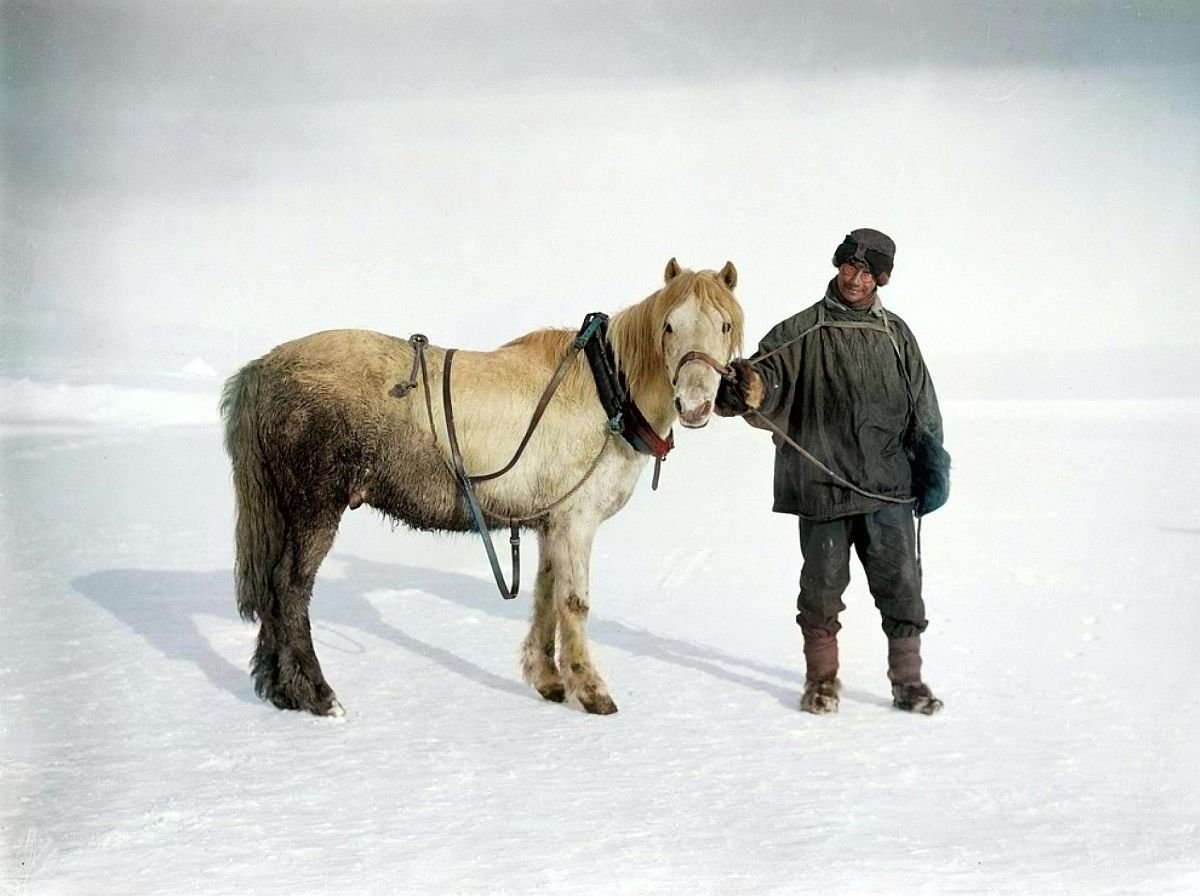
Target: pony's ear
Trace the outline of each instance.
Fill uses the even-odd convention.
[[[665,282],[669,282],[681,273],[681,268],[675,257],[672,257],[667,263],[665,271]]]
[[[735,289],[737,282],[737,272],[735,266],[731,261],[727,261],[725,265],[718,274],[720,278],[730,290]]]

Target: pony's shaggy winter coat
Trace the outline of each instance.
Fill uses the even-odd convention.
[[[241,616],[261,625],[251,670],[258,694],[279,707],[335,715],[341,709],[319,666],[310,634],[309,603],[317,570],[333,543],[343,510],[364,503],[416,529],[463,532],[474,528],[451,467],[441,389],[444,350],[431,344],[425,351],[425,375],[401,398],[391,391],[413,371],[413,348],[407,340],[367,330],[320,332],[283,344],[243,368],[226,382],[221,407],[237,505],[235,582]],[[531,629],[523,647],[523,675],[547,700],[575,700],[591,713],[617,710],[589,656],[584,625],[588,609],[588,563],[595,528],[625,504],[647,459],[610,434],[589,369],[580,353],[553,398],[522,457],[509,473],[476,486],[483,509],[497,525],[515,519],[538,534],[540,556]],[[609,338],[632,395],[660,436],[679,419],[694,427],[706,423],[719,378],[706,364],[678,363],[688,351],[701,351],[727,362],[741,348],[743,313],[732,293],[737,275],[732,263],[717,271],[686,271],[671,259],[663,288],[611,318]],[[458,351],[453,363],[452,398],[458,440],[467,472],[475,476],[501,469],[512,456],[545,385],[572,343],[573,331],[541,329],[487,352]]]

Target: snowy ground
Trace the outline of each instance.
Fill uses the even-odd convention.
[[[803,662],[792,607],[798,561],[793,519],[769,513],[769,441],[733,420],[682,435],[655,494],[645,476],[630,506],[600,530],[594,563],[591,631],[597,660],[622,711],[604,719],[543,701],[520,681],[516,658],[529,610],[528,595],[508,604],[496,596],[478,540],[397,532],[366,509],[349,515],[317,587],[313,613],[320,658],[349,715],[339,723],[276,710],[255,700],[245,669],[254,633],[234,612],[230,489],[209,380],[188,390],[3,383],[3,536],[0,631],[0,892],[26,894],[234,893],[701,894],[1188,894],[1200,892],[1200,709],[1195,698],[1195,639],[1200,626],[1200,473],[1192,456],[1200,438],[1200,402],[946,402],[947,431],[956,462],[954,500],[924,526],[929,628],[925,670],[947,707],[937,718],[911,717],[889,708],[883,636],[857,568],[845,620],[842,713],[819,719],[796,710]]]
[[[876,894],[1200,894],[1200,706],[1195,697],[1200,598],[1200,306],[1186,260],[1200,225],[1200,19],[1188,3],[974,2],[826,2],[226,3],[0,2],[0,895],[661,894],[872,896]],[[517,673],[530,599],[500,601],[478,539],[397,532],[367,509],[348,514],[312,608],[319,657],[348,714],[342,723],[279,712],[255,699],[246,669],[255,633],[233,609],[231,488],[215,412],[219,379],[280,341],[318,329],[359,326],[481,349],[540,325],[567,325],[649,294],[672,254],[690,268],[736,263],[750,339],[820,296],[840,236],[860,225],[883,228],[901,247],[884,299],[918,334],[942,396],[955,468],[953,501],[926,523],[927,677],[947,706],[937,718],[912,718],[889,707],[883,634],[857,568],[844,621],[842,713],[821,719],[797,711],[803,664],[793,608],[799,559],[794,519],[770,514],[770,441],[734,420],[680,436],[656,494],[645,475],[629,507],[600,530],[593,565],[591,639],[620,713],[602,719],[541,701]]]

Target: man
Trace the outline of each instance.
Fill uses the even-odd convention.
[[[921,678],[920,636],[927,628],[914,519],[940,507],[949,495],[949,456],[942,447],[942,422],[934,388],[913,333],[899,317],[884,310],[877,288],[888,283],[894,265],[895,243],[882,232],[865,228],[852,231],[836,249],[833,260],[837,272],[820,301],[777,325],[762,340],[754,358],[732,362],[733,376],[724,381],[716,399],[716,412],[725,416],[744,415],[753,426],[775,429],[774,511],[798,515],[802,561],[797,619],[805,642],[806,680],[800,709],[817,714],[837,712],[839,700],[837,635],[853,545],[864,570],[888,640],[888,673],[896,708],[930,715],[943,707]]]

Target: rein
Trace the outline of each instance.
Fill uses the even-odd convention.
[[[458,443],[451,396],[451,372],[455,349],[446,350],[443,362],[443,406],[454,471],[460,488],[466,499],[477,530],[482,538],[497,587],[502,597],[507,600],[518,597],[520,582],[520,538],[519,519],[509,519],[512,572],[511,586],[505,582],[486,522],[474,488],[475,483],[498,478],[511,470],[521,457],[556,391],[578,353],[593,339],[600,328],[600,321],[584,323],[544,390],[525,433],[513,456],[505,466],[495,472],[479,475],[469,475],[466,471]],[[600,452],[579,483],[551,505],[524,519],[536,518],[560,503],[580,488],[593,473],[607,444],[607,437]]]
[[[912,504],[916,498],[898,498],[870,492],[856,485],[835,472],[796,442],[782,429],[754,408],[748,408],[743,415],[751,415],[766,428],[772,431],[803,457],[840,485],[856,493],[869,498],[897,504]]]
[[[443,361],[442,400],[452,463],[451,469],[466,500],[476,529],[482,538],[497,587],[505,600],[518,596],[520,583],[520,524],[542,516],[575,494],[593,475],[613,435],[619,433],[637,453],[649,454],[657,458],[652,487],[657,489],[661,464],[674,445],[672,432],[666,439],[660,438],[635,403],[615,362],[607,336],[608,316],[594,311],[585,317],[584,322],[542,393],[526,431],[512,458],[504,467],[489,474],[473,475],[467,473],[458,442],[451,396],[451,372],[456,349],[447,349]],[[475,492],[475,483],[496,479],[510,471],[522,456],[554,395],[579,351],[584,351],[597,386],[597,392],[608,419],[604,442],[581,480],[551,504],[525,517],[505,518],[484,511]],[[394,385],[388,394],[403,399],[418,385],[418,370],[423,381],[430,429],[436,445],[437,437],[433,416],[427,365],[424,356],[429,341],[423,334],[415,334],[408,340],[413,352],[413,365],[408,380]],[[505,581],[484,515],[509,522],[512,563],[511,585]],[[692,352],[682,358],[676,369],[673,384],[684,362],[701,359],[720,372],[725,370],[716,360],[701,352]]]

